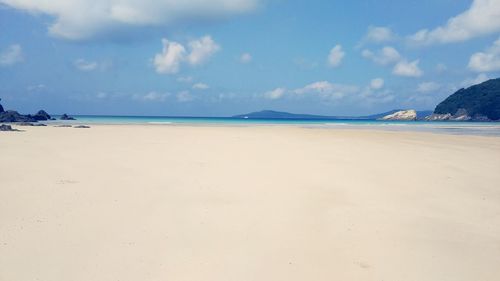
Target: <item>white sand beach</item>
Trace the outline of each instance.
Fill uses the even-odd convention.
[[[500,281],[500,137],[438,135],[429,133],[263,126],[259,127],[120,125],[98,125],[88,129],[44,127],[20,127],[24,132],[0,133],[0,281],[160,281],[311,280],[444,281]]]

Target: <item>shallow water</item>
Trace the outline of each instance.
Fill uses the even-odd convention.
[[[58,124],[62,123],[79,124],[112,124],[116,125],[135,124],[168,125],[188,124],[193,125],[227,125],[231,126],[260,125],[285,125],[320,128],[348,128],[371,129],[378,129],[394,131],[418,131],[462,135],[500,136],[500,122],[437,122],[415,121],[389,121],[367,120],[338,119],[334,120],[330,119],[249,119],[217,117],[167,117],[145,116],[93,116],[83,115],[74,117],[78,119],[74,121],[50,121],[49,123]]]

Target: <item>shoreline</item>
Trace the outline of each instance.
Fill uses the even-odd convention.
[[[223,122],[206,122],[180,123],[168,122],[164,123],[160,122],[132,123],[95,123],[76,120],[71,122],[59,121],[39,122],[40,124],[44,124],[48,127],[56,127],[59,125],[69,125],[73,126],[86,125],[94,127],[101,126],[105,127],[120,126],[131,126],[138,127],[142,126],[191,127],[211,127],[215,128],[222,127],[246,128],[257,127],[268,127],[277,128],[281,127],[288,128],[302,128],[332,130],[348,130],[379,131],[424,133],[461,136],[471,136],[500,137],[500,123],[492,124],[486,122],[482,123],[475,122],[472,124],[469,122],[437,122],[416,123],[402,122],[384,122],[368,124],[330,123],[319,124],[315,123],[247,123],[243,122],[239,123]],[[13,126],[18,129],[22,130],[27,127],[32,126],[22,126],[15,123],[5,123]]]

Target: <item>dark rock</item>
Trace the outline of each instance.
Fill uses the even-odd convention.
[[[82,125],[77,125],[79,126],[74,126],[74,128],[90,128],[90,126]]]
[[[74,127],[72,125],[64,124],[60,125],[53,126],[56,127]]]
[[[493,121],[491,120],[486,116],[481,114],[477,114],[472,117],[473,122],[474,121],[483,122],[488,122]]]
[[[40,123],[38,123],[23,122],[19,123],[16,125],[23,126],[29,126],[42,127],[47,125]]]
[[[6,125],[2,124],[1,126],[0,124],[0,131],[17,131],[10,126],[11,125]]]
[[[21,122],[16,125],[20,126],[34,126],[34,123],[26,122]]]
[[[50,118],[51,121],[54,121],[58,119],[51,117],[53,118]]]
[[[10,123],[17,122],[37,122],[37,120],[30,115],[24,115],[20,114],[17,112],[12,110],[8,110],[1,113],[0,114],[0,122],[6,122]]]
[[[3,113],[5,111],[2,105],[0,103],[0,113]],[[1,98],[0,100],[1,102]]]
[[[37,120],[42,121],[50,120],[51,118],[51,117],[48,113],[43,110],[41,110],[37,112],[33,117],[34,118]]]
[[[63,114],[60,118],[60,120],[76,120],[76,119],[72,117],[67,115],[68,114]]]

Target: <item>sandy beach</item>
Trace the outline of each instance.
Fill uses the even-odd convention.
[[[369,130],[318,129],[274,126],[248,127],[98,125],[88,129],[45,127],[20,127],[24,132],[0,133],[0,281],[88,281],[92,280],[121,281],[168,280],[172,281],[299,280],[456,281],[465,280],[500,281],[500,137],[460,136],[413,132],[393,132]]]

